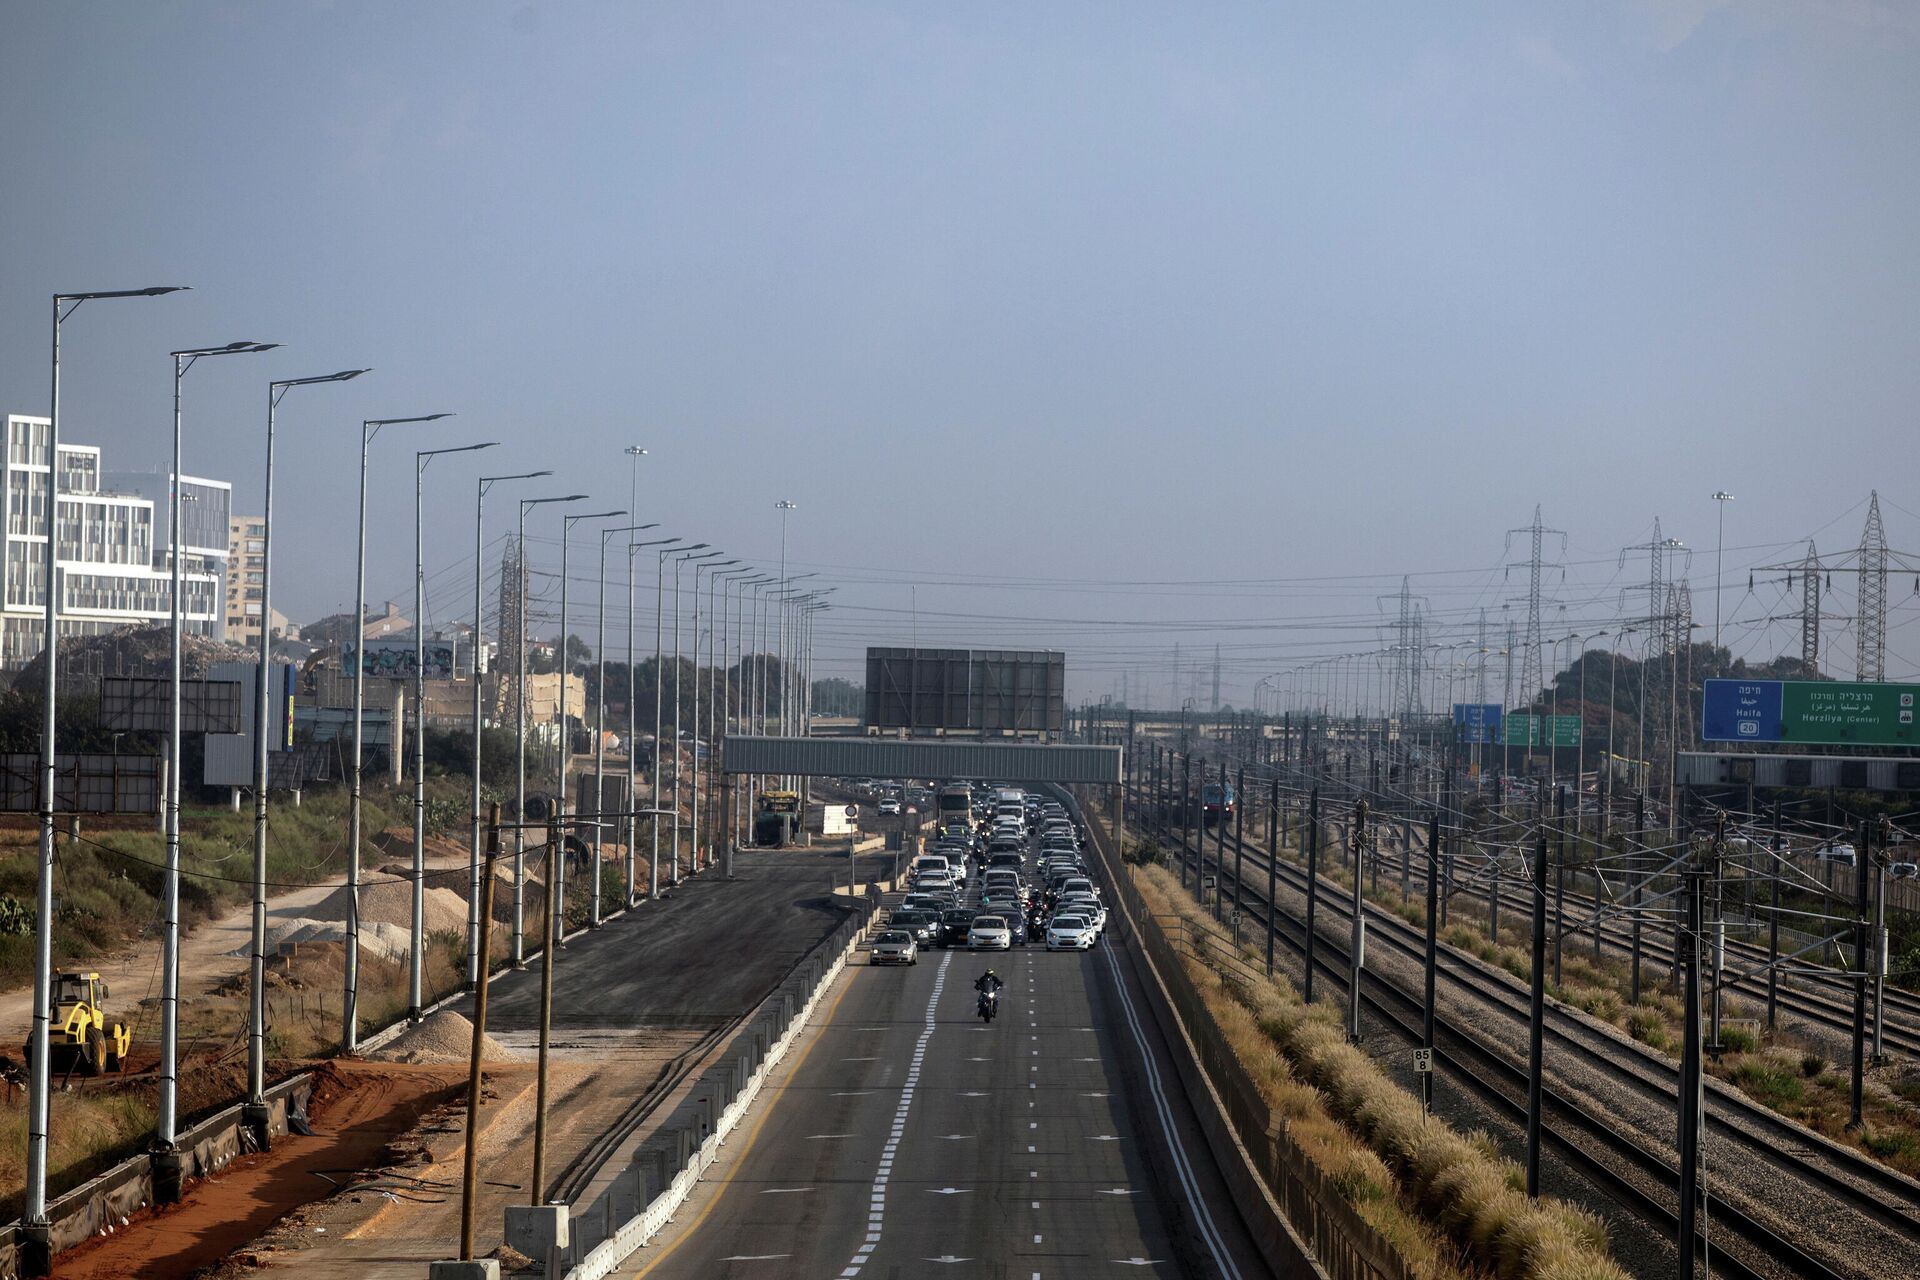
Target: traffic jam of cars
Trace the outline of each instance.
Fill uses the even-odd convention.
[[[1107,911],[1083,858],[1083,832],[1060,802],[1003,784],[948,784],[938,790],[935,832],[909,869],[903,894],[872,941],[868,962],[874,965],[914,965],[924,951],[942,947],[991,953],[1039,944],[1049,951],[1086,951],[1098,945],[1107,924]]]

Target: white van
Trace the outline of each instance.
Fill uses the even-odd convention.
[[[952,869],[947,858],[942,855],[922,855],[915,858],[911,868],[913,877],[916,883],[925,878],[931,873],[937,873],[941,876],[951,878]]]

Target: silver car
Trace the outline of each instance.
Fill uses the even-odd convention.
[[[1010,950],[1012,945],[1012,933],[1005,919],[996,915],[982,914],[974,918],[970,926],[967,941],[968,949],[972,951],[989,950]]]
[[[903,930],[889,930],[881,933],[874,939],[870,952],[870,965],[917,965],[917,946],[911,934]]]

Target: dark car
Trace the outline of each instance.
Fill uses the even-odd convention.
[[[966,947],[973,919],[980,912],[967,908],[955,908],[942,913],[940,924],[940,945],[951,947]]]
[[[918,946],[930,946],[939,944],[941,934],[941,918],[932,911],[917,909],[903,909],[893,912],[887,927],[909,932]]]
[[[1006,921],[1010,931],[1012,946],[1025,946],[1029,940],[1029,928],[1027,916],[1023,911],[1014,910],[1000,913]]]

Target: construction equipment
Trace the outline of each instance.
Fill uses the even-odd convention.
[[[764,791],[757,796],[754,826],[754,844],[763,847],[783,848],[792,845],[799,833],[802,819],[800,795],[797,791]]]
[[[49,1038],[51,1071],[64,1075],[77,1069],[84,1075],[95,1076],[124,1069],[131,1045],[131,1028],[125,1023],[108,1020],[103,1005],[109,994],[108,987],[97,972],[58,973],[53,978]]]

